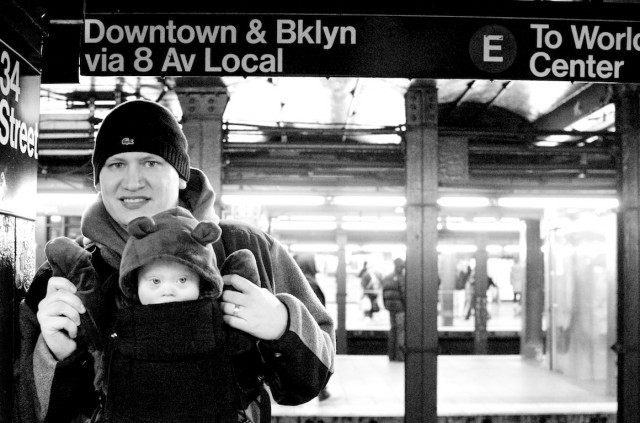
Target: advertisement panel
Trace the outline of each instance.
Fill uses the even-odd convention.
[[[551,80],[632,83],[640,81],[640,22],[532,18],[441,16],[318,15],[236,14],[87,14],[84,24],[80,57],[81,74],[96,76],[116,75],[199,76],[351,76],[356,77]]]
[[[13,215],[35,220],[35,199],[37,178],[39,99],[40,75],[35,69],[4,41],[0,40],[0,213]]]

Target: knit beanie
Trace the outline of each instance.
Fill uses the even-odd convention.
[[[98,185],[100,172],[108,158],[116,154],[128,152],[145,152],[154,154],[161,157],[174,167],[182,179],[189,181],[190,160],[188,154],[188,142],[177,120],[170,110],[155,102],[144,100],[132,100],[123,103],[112,109],[102,122],[96,137],[92,160],[94,175],[94,185]]]
[[[137,276],[139,268],[158,259],[176,262],[184,265],[194,270],[201,277],[200,286],[201,293],[205,291],[211,292],[213,298],[217,298],[221,295],[223,286],[222,278],[216,264],[216,260],[212,244],[221,237],[221,229],[216,223],[209,221],[198,222],[188,210],[182,207],[176,207],[157,214],[151,217],[143,216],[132,220],[127,226],[127,230],[131,236],[126,243],[122,256],[119,279],[120,287],[125,296],[138,301],[137,290],[138,283]]]

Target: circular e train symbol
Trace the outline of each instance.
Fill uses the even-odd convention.
[[[469,52],[471,60],[480,70],[492,73],[499,73],[509,68],[513,63],[517,54],[517,45],[516,40],[512,33],[505,27],[498,25],[488,25],[479,29],[471,38],[469,45]]]

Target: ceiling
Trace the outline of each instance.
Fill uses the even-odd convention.
[[[337,191],[402,193],[405,185],[405,94],[413,81],[409,79],[333,77],[224,77],[207,79],[225,87],[230,97],[224,112],[223,185],[226,191],[312,191],[327,195]],[[616,193],[619,176],[619,135],[614,132],[611,86],[604,84],[541,81],[437,79],[439,163],[446,168],[449,154],[456,156],[465,176],[455,180],[439,178],[442,192],[469,193],[581,193]],[[90,160],[95,133],[108,110],[120,102],[133,98],[145,98],[169,106],[179,118],[183,115],[175,88],[187,88],[198,77],[82,77],[76,84],[79,24],[87,11],[110,13],[159,13],[157,2],[145,2],[72,0],[54,6],[40,0],[24,0],[25,5],[34,3],[47,13],[34,13],[50,33],[49,54],[43,54],[43,81],[74,81],[74,83],[44,83],[41,87],[41,120],[39,128],[39,189],[93,190]],[[457,15],[460,6],[445,1],[428,4],[341,5],[342,13],[424,13],[437,11]],[[561,9],[540,7],[534,2],[500,1],[474,4],[464,13],[502,13],[526,10],[541,16]],[[163,12],[237,12],[238,4],[187,3],[162,5]],[[601,1],[570,10],[590,18]],[[314,13],[338,10],[326,3],[306,6]],[[282,6],[264,5],[249,10],[275,13]],[[298,12],[307,11],[302,4],[295,7]],[[564,6],[571,2],[556,2],[553,6]],[[621,19],[621,12],[609,18]]]
[[[402,190],[405,182],[404,159],[405,94],[412,81],[408,79],[288,77],[225,77],[220,80],[227,88],[229,99],[223,117],[226,133],[223,146],[225,186],[233,190],[278,189],[282,190],[309,189],[329,191],[346,188],[364,191]],[[466,147],[468,178],[452,183],[441,181],[441,188],[457,191],[615,190],[617,173],[617,142],[613,130],[612,111],[602,108],[611,102],[610,87],[603,84],[519,81],[451,80],[436,80],[439,108],[439,141],[442,146]],[[43,84],[41,88],[40,159],[40,186],[66,185],[76,188],[91,188],[90,157],[94,134],[105,114],[118,102],[133,98],[144,98],[166,104],[180,118],[182,114],[175,87],[188,81],[175,78],[134,77],[81,77],[78,84]],[[552,147],[539,146],[555,137],[561,141]]]

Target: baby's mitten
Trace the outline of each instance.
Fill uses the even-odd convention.
[[[225,324],[227,335],[227,344],[234,368],[235,377],[241,390],[241,396],[245,403],[247,398],[253,400],[261,388],[262,384],[261,378],[263,361],[257,346],[257,339],[253,336]],[[236,274],[247,279],[260,288],[261,284],[257,265],[254,254],[249,249],[241,249],[230,254],[223,263],[220,271],[222,275]],[[232,286],[225,285],[224,289],[234,290]]]
[[[232,253],[226,258],[221,267],[220,272],[222,276],[233,274],[238,275],[247,279],[259,287],[261,286],[257,264],[255,257],[251,251],[247,249],[241,249]],[[229,344],[232,354],[238,354],[248,350],[255,346],[256,339],[252,336],[242,331],[230,327],[229,334]],[[228,285],[224,285],[224,290],[234,290],[234,288]]]
[[[257,264],[254,254],[249,249],[241,249],[232,253],[226,258],[221,267],[220,272],[223,276],[230,274],[236,274],[247,279],[259,287],[261,286]]]
[[[64,277],[73,283],[77,289],[76,295],[80,298],[87,311],[80,315],[81,323],[78,329],[78,335],[75,340],[80,347],[86,347],[90,351],[104,351],[103,343],[106,320],[105,300],[99,282],[99,278],[91,262],[91,254],[72,239],[64,237],[57,237],[45,244],[45,252],[54,276]]]

